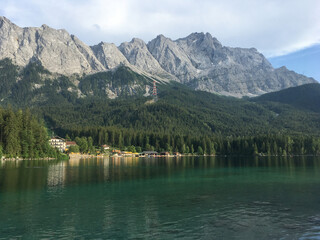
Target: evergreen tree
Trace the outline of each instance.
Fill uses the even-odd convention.
[[[19,134],[20,130],[20,126],[21,122],[20,116],[16,116],[12,109],[9,109],[8,112],[6,120],[7,123],[4,129],[4,133],[6,141],[6,148],[5,150],[9,157],[15,157],[19,156],[21,148],[19,140],[20,138]]]
[[[194,154],[194,147],[192,143],[191,146],[190,152],[193,154]]]
[[[199,155],[203,155],[204,153],[204,152],[201,146],[198,146],[197,152]]]

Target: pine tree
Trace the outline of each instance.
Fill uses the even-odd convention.
[[[8,112],[6,120],[5,120],[7,124],[6,125],[4,129],[4,133],[6,141],[6,146],[5,150],[7,155],[10,157],[15,157],[19,156],[20,152],[21,149],[19,140],[20,138],[19,134],[20,128],[19,124],[20,126],[19,120],[20,120],[10,108]]]
[[[204,153],[204,152],[201,146],[198,146],[197,152],[199,155],[203,155]]]

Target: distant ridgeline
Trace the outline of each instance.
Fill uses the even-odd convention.
[[[15,112],[11,109],[6,109],[0,108],[0,153],[1,157],[4,155],[10,158],[16,157],[25,158],[38,158],[49,157],[60,158],[60,153],[58,152],[50,146],[49,146],[47,129],[45,129],[44,124],[39,122],[34,116],[32,116],[28,110],[24,111],[20,110]]]

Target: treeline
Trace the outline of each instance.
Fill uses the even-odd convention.
[[[89,139],[89,146],[95,145],[98,146],[105,144],[125,150],[134,148],[138,151],[153,150],[160,152],[164,151],[196,154],[223,155],[300,155],[307,154],[320,155],[320,138],[309,136],[262,135],[251,137],[225,137],[221,135],[200,136],[188,135],[179,135],[161,134],[149,132],[136,131],[132,129],[121,129],[113,127],[102,127],[90,128],[86,128],[70,130],[64,132],[74,139]]]
[[[10,108],[6,109],[0,108],[0,157],[4,156],[11,158],[15,157],[30,158],[53,157],[60,157],[60,153],[49,145],[47,131],[43,123],[39,122],[34,116],[32,116],[29,110],[21,111],[23,110],[14,111]]]

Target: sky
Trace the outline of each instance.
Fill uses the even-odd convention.
[[[272,64],[273,66],[277,68],[282,66],[286,66],[288,69],[293,70],[298,73],[311,77],[320,82],[320,44],[315,45],[286,55],[274,57],[268,59]]]
[[[0,0],[0,15],[8,18],[17,25],[22,27],[48,25],[54,28],[67,30],[89,45],[97,44],[102,41],[107,42],[112,42],[118,45],[122,42],[129,41],[134,37],[140,38],[147,42],[161,34],[174,40],[188,35],[193,32],[208,32],[226,46],[256,48],[268,58],[275,66],[284,65],[291,69],[309,76],[316,76],[320,82],[319,73],[315,68],[319,65],[320,23],[320,0],[44,0]],[[311,66],[307,66],[306,62],[313,66],[313,72],[309,70]],[[319,52],[314,54],[313,50]],[[303,59],[307,57],[307,62]]]

